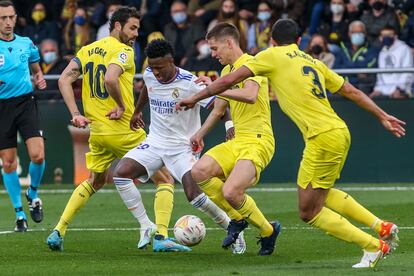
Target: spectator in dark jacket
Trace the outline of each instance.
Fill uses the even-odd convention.
[[[399,33],[400,27],[399,21],[394,9],[386,4],[386,0],[368,0],[371,7],[371,10],[366,13],[361,17],[361,21],[365,24],[367,32],[367,38],[369,42],[374,44],[374,46],[378,47],[382,46],[378,38],[382,29],[386,26],[391,26],[397,30],[397,33]]]
[[[205,32],[202,24],[196,21],[192,22],[190,20],[187,11],[187,7],[185,3],[180,1],[174,1],[172,5],[170,10],[173,21],[165,26],[164,33],[165,39],[171,42],[175,49],[175,55],[174,60],[176,65],[183,66],[187,62],[188,58],[195,54],[195,44],[200,38],[204,37]]]
[[[27,36],[37,45],[39,45],[41,41],[47,38],[53,39],[57,41],[61,41],[61,36],[58,27],[58,22],[54,21],[47,21],[45,16],[47,16],[45,7],[43,3],[39,2],[34,5],[32,10],[31,17],[32,21],[28,21],[32,24],[28,24],[24,30],[23,36]]]
[[[349,32],[348,32],[350,43],[341,43],[341,51],[336,56],[334,67],[338,69],[361,68],[370,68],[377,67],[377,63],[379,52],[379,48],[373,47],[366,39],[366,31],[365,24],[360,21],[353,21],[349,26]],[[375,83],[375,74],[358,74],[347,75],[349,81],[355,86],[366,93],[370,93]]]

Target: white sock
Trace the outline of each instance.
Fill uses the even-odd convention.
[[[115,177],[113,179],[116,187],[120,195],[126,206],[133,216],[137,219],[140,224],[141,228],[146,228],[153,224],[147,215],[146,210],[143,204],[140,192],[136,187],[132,179]]]
[[[225,212],[221,209],[213,202],[203,193],[202,193],[190,202],[193,206],[211,218],[213,221],[224,229],[227,229],[230,221],[230,219]]]

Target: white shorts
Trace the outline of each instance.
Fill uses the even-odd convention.
[[[164,166],[165,166],[174,178],[181,183],[182,182],[182,178],[187,172],[191,170],[198,158],[198,157],[193,154],[190,146],[183,146],[182,149],[176,148],[172,151],[167,149],[158,147],[146,139],[136,147],[125,154],[124,158],[130,158],[136,161],[146,168],[147,174],[137,178],[142,182],[147,182],[153,174]]]

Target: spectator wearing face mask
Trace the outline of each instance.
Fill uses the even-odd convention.
[[[318,32],[326,37],[328,41],[329,50],[333,53],[337,53],[340,49],[339,43],[343,41],[348,41],[348,28],[349,24],[352,20],[346,6],[345,0],[331,0],[326,10],[321,24],[318,29]]]
[[[74,16],[69,19],[64,29],[64,48],[65,54],[67,59],[71,59],[75,53],[77,53],[80,49],[82,47],[90,43],[95,40],[96,34],[95,30],[90,26],[88,18],[87,11],[83,7],[78,7],[75,11]]]
[[[400,26],[399,21],[394,9],[392,7],[388,6],[386,0],[368,0],[371,10],[362,15],[361,20],[365,24],[367,32],[367,40],[377,47],[379,47],[382,45],[378,39],[381,30],[386,26],[392,26],[399,34]]]
[[[305,52],[312,56],[312,57],[321,61],[329,68],[332,68],[335,61],[335,56],[331,53],[329,51],[325,37],[319,34],[314,34],[311,38],[308,45],[307,49],[305,49]]]
[[[214,80],[219,77],[219,73],[224,67],[219,63],[217,59],[211,57],[211,50],[207,42],[204,38],[199,40],[196,44],[197,51],[196,55],[191,57],[183,68],[191,72],[197,76],[207,76]]]
[[[53,39],[60,42],[60,33],[58,27],[58,23],[55,21],[50,21],[46,19],[47,15],[46,11],[45,6],[42,2],[37,2],[33,7],[31,15],[31,19],[30,24],[28,24],[24,30],[23,35],[28,37],[32,40],[34,44],[39,45],[41,41],[47,38]]]
[[[361,68],[373,68],[377,67],[377,64],[379,52],[379,48],[372,46],[366,39],[366,31],[365,24],[361,21],[353,21],[349,26],[348,37],[349,35],[349,42],[340,42],[341,49],[342,50],[335,55],[336,56],[334,68],[338,69]],[[361,74],[351,74],[347,76],[349,82],[367,94],[371,92],[375,82],[375,74]]]
[[[382,48],[379,55],[378,66],[380,68],[406,68],[413,67],[413,56],[410,47],[404,42],[398,39],[397,32],[395,28],[391,26],[385,26],[380,33],[380,40],[382,44]],[[411,89],[414,77],[413,73],[382,73],[377,75],[377,80],[373,92],[369,95],[371,98],[382,97],[388,97],[398,99],[408,98],[411,93]]]
[[[230,23],[237,27],[240,33],[240,46],[243,51],[247,51],[247,42],[248,30],[249,26],[247,21],[239,17],[237,1],[235,0],[222,0],[220,10],[218,15],[216,19],[212,20],[208,26],[207,31],[211,30],[217,23],[221,23],[223,22]]]
[[[174,1],[171,6],[170,13],[172,20],[170,23],[165,26],[163,34],[164,34],[166,40],[170,41],[174,47],[175,51],[174,61],[177,65],[182,67],[187,61],[195,52],[195,42],[204,36],[205,32],[202,24],[198,21],[191,21],[188,15],[187,10],[187,6],[184,2],[180,1]]]
[[[257,17],[256,15],[257,20],[250,26],[248,34],[248,52],[253,55],[257,54],[258,52],[263,50],[269,47],[269,43],[271,35],[271,29],[274,23],[277,19],[274,14],[272,4],[268,1],[261,1],[258,6],[257,13]]]
[[[39,50],[41,55],[41,60],[40,64],[42,71],[44,75],[60,75],[63,71],[67,65],[67,62],[60,57],[58,45],[56,40],[50,39],[46,39],[40,42]],[[55,92],[59,91],[58,90],[57,80],[47,80],[47,90],[52,90]],[[49,98],[53,94],[47,93],[42,93],[36,94],[41,98]],[[60,93],[53,93],[57,95]]]
[[[110,19],[114,11],[121,6],[121,4],[117,2],[113,2],[108,5],[106,14],[107,20],[107,22],[101,26],[99,28],[97,32],[96,39],[97,40],[99,40],[105,37],[109,36],[110,32],[109,31]]]

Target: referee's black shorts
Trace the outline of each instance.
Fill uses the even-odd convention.
[[[37,102],[32,93],[8,99],[0,99],[0,150],[17,147],[17,134],[18,130],[25,142],[28,138],[36,137],[43,137],[42,132],[40,128],[38,107]]]

